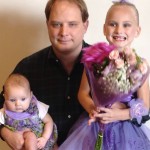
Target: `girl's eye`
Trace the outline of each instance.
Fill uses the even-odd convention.
[[[132,25],[128,23],[124,23],[126,24],[123,24],[123,27],[127,28],[125,27],[130,27]]]
[[[116,23],[112,22],[108,24],[110,25],[108,26],[115,27],[118,25]]]

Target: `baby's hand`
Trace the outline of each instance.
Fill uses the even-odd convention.
[[[41,149],[45,147],[47,140],[43,137],[41,137],[37,139],[37,145],[38,149]]]

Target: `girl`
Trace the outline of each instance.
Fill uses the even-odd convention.
[[[81,104],[89,114],[90,120],[85,113],[78,121],[73,128],[69,137],[62,145],[59,149],[72,150],[78,149],[79,150],[121,150],[141,150],[141,149],[145,150],[150,149],[150,142],[142,130],[139,126],[147,120],[149,119],[148,113],[149,105],[149,93],[148,76],[149,70],[148,63],[143,59],[139,57],[133,49],[131,49],[131,44],[134,39],[139,36],[140,32],[138,11],[134,5],[124,1],[116,2],[108,10],[104,26],[104,34],[110,45],[103,43],[99,43],[85,49],[82,60],[85,66],[85,70],[83,74],[78,96]],[[133,93],[136,91],[138,99],[133,99]],[[88,121],[90,126],[86,125]],[[128,109],[124,104],[127,104]]]

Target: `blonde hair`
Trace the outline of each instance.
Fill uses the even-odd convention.
[[[107,18],[109,15],[112,9],[113,8],[117,6],[124,6],[131,7],[135,12],[137,23],[139,26],[139,13],[135,5],[131,3],[127,2],[123,2],[125,1],[121,2],[114,2],[112,6],[109,8],[106,16],[106,21],[107,19]]]
[[[31,90],[30,85],[28,79],[24,76],[20,74],[16,73],[12,74],[9,76],[5,82],[4,87],[4,93],[7,91],[10,86],[21,86],[25,88],[29,88],[27,89]]]

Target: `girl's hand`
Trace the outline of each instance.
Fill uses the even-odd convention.
[[[115,108],[112,107],[112,108],[99,107],[99,111],[103,113],[98,113],[93,116],[100,119],[99,120],[99,121],[104,124],[107,124],[113,122],[122,120],[126,120],[130,119],[129,113],[129,109]]]
[[[92,110],[90,114],[89,112],[89,117],[90,119],[88,121],[88,125],[92,125],[90,124],[94,122],[97,120],[95,116],[95,115],[99,113],[98,111],[94,110]]]

